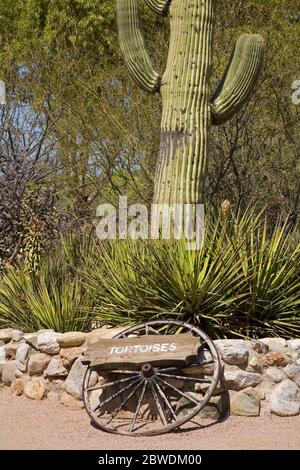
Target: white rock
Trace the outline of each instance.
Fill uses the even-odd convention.
[[[24,334],[21,330],[19,330],[13,329],[12,332],[12,340],[16,342],[20,341],[23,338]]]
[[[300,339],[295,339],[291,340],[288,340],[287,343],[288,347],[294,351],[299,351],[300,353]]]
[[[57,341],[60,335],[61,334],[57,333],[48,330],[48,331],[43,332],[39,333],[37,339],[37,343],[38,349],[42,352],[52,355],[58,354],[60,349],[60,347]]]
[[[5,346],[3,345],[4,346],[0,346],[0,362],[4,362],[6,359],[6,355]]]
[[[17,350],[16,355],[16,365],[19,370],[23,372],[27,371],[29,356],[30,351],[30,347],[27,343],[22,343]]]
[[[225,386],[226,385],[228,389],[239,390],[249,387],[252,387],[262,382],[262,376],[257,373],[248,372],[241,370],[229,370],[224,373]]]
[[[287,342],[285,339],[279,338],[264,338],[259,340],[261,341],[261,342],[269,346],[269,350],[271,351],[282,352],[286,347],[287,349]]]
[[[24,335],[24,340],[31,346],[36,349],[37,349],[37,341],[38,333],[28,333]]]
[[[249,355],[249,350],[244,340],[233,339],[231,340],[218,340],[214,341],[215,345],[216,345],[220,353],[223,360],[228,364],[237,365],[247,363]]]
[[[300,388],[300,365],[296,364],[288,364],[284,369],[284,371],[287,377],[297,384]]]
[[[45,371],[44,372],[44,376],[47,377],[63,377],[68,375],[68,371],[67,370],[64,366],[62,360],[59,358],[53,358],[49,363]]]
[[[281,370],[276,367],[271,367],[266,370],[263,378],[264,380],[266,379],[276,383],[278,383],[282,380],[285,379],[285,375]]]
[[[78,399],[82,399],[82,391],[83,381],[87,366],[83,365],[81,361],[81,357],[79,357],[74,363],[72,367],[65,383],[65,390],[74,397]],[[92,387],[96,384],[98,380],[98,376],[96,372],[92,372],[91,376],[90,385]]]
[[[2,381],[5,385],[10,386],[11,384],[15,379],[15,374],[17,370],[15,360],[14,360],[6,363],[3,369],[2,374]]]
[[[275,414],[281,416],[294,416],[298,414],[300,410],[300,395],[299,390],[296,384],[290,380],[285,380],[275,387],[271,395],[271,411]]]
[[[1,329],[0,332],[0,340],[5,342],[6,343],[12,340],[17,341],[18,341],[22,338],[23,334],[23,332],[22,331],[10,328],[5,328],[7,329]]]

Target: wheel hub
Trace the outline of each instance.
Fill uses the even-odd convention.
[[[153,368],[151,364],[144,364],[141,369],[142,373],[144,377],[145,378],[149,379],[150,378],[155,374],[155,370]]]

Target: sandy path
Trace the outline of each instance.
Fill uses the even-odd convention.
[[[92,427],[85,411],[72,411],[61,405],[46,401],[38,402],[22,397],[12,397],[8,388],[0,388],[0,449],[93,449],[97,450],[168,449],[172,450],[233,449],[300,449],[300,416],[289,418],[279,418],[275,416],[262,418],[231,417],[224,422],[202,429],[194,428],[189,432],[184,431],[155,437],[143,438],[134,438],[117,436],[104,433]]]

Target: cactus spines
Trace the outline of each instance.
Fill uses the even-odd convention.
[[[171,0],[145,0],[145,3],[155,12],[161,15],[166,15],[168,11],[169,3],[170,5]]]
[[[137,0],[117,0],[117,11],[119,38],[121,49],[125,59],[125,61],[130,73],[135,82],[145,90],[152,93],[159,90],[160,82],[160,77],[153,67],[150,59],[145,47],[142,35],[139,27],[137,5]]]
[[[245,34],[240,36],[237,42],[229,65],[220,84],[215,93],[212,99],[212,112],[213,124],[217,125],[224,123],[240,110],[249,99],[256,83],[262,66],[265,46],[265,40],[259,35],[253,35]]]
[[[210,87],[213,35],[215,23],[215,9],[217,0],[145,0],[146,4],[159,14],[170,13],[170,44],[166,69],[161,78],[153,69],[143,41],[138,22],[138,0],[117,0],[117,11],[120,43],[126,63],[133,78],[142,88],[150,92],[160,91],[162,99],[162,113],[160,147],[155,177],[154,203],[165,204],[195,204],[204,202],[204,194],[209,146],[209,135],[212,124],[223,124],[242,108],[250,97],[256,85],[263,60],[265,45],[263,38],[258,35],[242,35],[237,42],[231,60],[222,81],[211,99]]]

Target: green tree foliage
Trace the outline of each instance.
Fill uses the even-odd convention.
[[[2,0],[0,4],[0,77],[6,81],[10,107],[25,103],[38,115],[43,115],[49,122],[47,136],[55,145],[56,170],[51,172],[48,184],[57,186],[60,195],[58,206],[76,226],[90,225],[95,213],[95,207],[104,200],[114,202],[119,194],[128,195],[130,201],[150,203],[152,199],[154,167],[159,144],[160,104],[158,97],[145,95],[130,81],[120,53],[117,38],[114,0]],[[293,82],[300,77],[300,9],[298,0],[222,0],[218,7],[218,19],[215,34],[215,51],[212,86],[217,83],[231,52],[231,47],[238,35],[245,32],[260,32],[267,40],[267,57],[263,76],[256,93],[246,109],[230,123],[214,130],[207,187],[208,200],[215,206],[225,197],[236,207],[257,202],[258,206],[268,205],[272,214],[293,212],[295,219],[299,211],[299,175],[295,168],[300,156],[300,106],[295,106],[291,100]],[[163,70],[167,53],[169,33],[167,23],[153,13],[140,1],[143,29],[149,51],[157,69]]]

